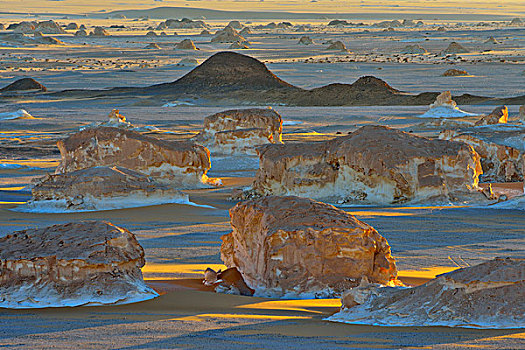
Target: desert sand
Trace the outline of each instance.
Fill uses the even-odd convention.
[[[525,37],[522,25],[509,16],[503,16],[369,15],[327,25],[332,20],[315,17],[231,17],[202,19],[204,13],[191,16],[191,21],[172,21],[150,13],[117,13],[100,15],[38,15],[0,14],[0,61],[0,237],[19,230],[86,220],[105,220],[133,232],[144,249],[146,264],[142,270],[146,284],[162,295],[155,299],[128,305],[18,310],[0,308],[1,346],[17,349],[76,348],[110,349],[203,348],[229,349],[380,348],[494,348],[523,349],[525,334],[523,328],[498,330],[437,327],[392,327],[335,323],[324,320],[341,309],[340,299],[287,300],[220,294],[201,284],[205,268],[225,269],[220,256],[221,236],[232,231],[228,212],[238,201],[231,198],[252,185],[260,162],[254,152],[211,152],[208,177],[222,179],[222,186],[180,189],[190,202],[84,212],[50,213],[17,210],[31,199],[31,182],[55,171],[62,160],[57,143],[84,128],[106,123],[111,109],[119,109],[135,132],[163,141],[189,141],[202,132],[205,118],[226,110],[271,107],[282,117],[282,143],[327,141],[369,125],[380,125],[436,140],[443,130],[467,128],[502,104],[508,106],[508,127],[522,130],[518,114],[524,101]],[[524,258],[525,254],[525,200],[500,209],[487,203],[436,203],[361,206],[332,203],[377,230],[389,242],[400,280],[409,286],[421,285],[437,275],[500,257]],[[253,74],[252,61],[244,58],[234,62],[250,62],[244,72],[254,75],[216,75],[212,85],[208,80],[216,66],[190,74],[198,64],[223,51],[230,52],[219,61],[226,65],[239,54],[258,60],[260,69]],[[462,115],[422,117],[442,91],[450,91]],[[506,182],[482,182],[479,186],[511,199],[523,196],[522,174]],[[211,40],[233,20],[236,34],[249,42],[248,49],[228,49],[232,43]],[[44,40],[27,23],[18,29],[31,32],[22,34],[8,28],[13,23],[54,20],[58,27],[48,23],[39,27]],[[469,52],[444,53],[454,41]],[[468,75],[442,76],[449,68],[467,71]],[[346,51],[326,49],[338,40],[346,46]],[[198,50],[182,48],[176,46],[189,39]],[[308,45],[298,45],[299,39],[309,36]],[[23,78],[34,79],[3,89]]]

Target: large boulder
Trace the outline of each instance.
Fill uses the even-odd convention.
[[[237,267],[248,285],[256,290],[256,294],[281,297],[285,296],[323,297],[336,295],[349,288],[357,285],[363,277],[380,284],[395,284],[397,271],[387,241],[375,229],[346,212],[327,204],[305,198],[272,196],[238,203],[230,212],[232,232],[222,237],[221,258],[227,267]]]
[[[0,239],[0,307],[15,308],[33,308],[132,303],[153,298],[159,295],[143,282],[141,270],[145,263],[144,252],[134,235],[126,229],[115,226],[107,222],[79,222],[13,232]]]
[[[438,135],[440,139],[462,142],[472,146],[479,155],[481,159],[481,163],[483,174],[480,178],[483,182],[506,182],[523,181],[523,176],[525,169],[524,159],[525,149],[525,127],[517,125],[498,124],[491,127],[472,127],[454,130],[445,130]]]
[[[32,199],[28,202],[27,207],[30,211],[35,210],[40,212],[87,211],[105,210],[155,205],[167,203],[188,203],[188,197],[167,184],[160,183],[149,177],[135,171],[120,167],[110,167],[102,166],[82,169],[62,174],[47,175],[36,182],[32,190]]]
[[[282,119],[280,115],[272,109],[253,108],[251,109],[229,110],[212,115],[205,118],[203,130],[196,136],[196,141],[204,145],[212,151],[222,153],[245,153],[256,154],[254,146],[269,143],[282,143]]]
[[[282,145],[265,145],[257,147],[260,163],[253,186],[253,191],[258,195],[296,195],[331,201],[379,204],[395,204],[409,202],[460,201],[474,198],[478,191],[478,177],[482,173],[479,155],[468,145],[458,142],[428,139],[382,126],[365,126],[348,135],[322,142],[289,143]]]
[[[342,310],[327,319],[331,321],[350,323],[391,326],[439,326],[477,328],[521,328],[525,323],[525,303],[523,303],[523,292],[525,288],[525,259],[502,259],[498,258],[472,267],[464,268],[438,276],[434,279],[420,286],[413,288],[388,288],[362,283],[359,287],[351,289],[342,296]]]
[[[482,117],[477,121],[475,122],[474,126],[478,126],[491,125],[502,123],[507,123],[508,119],[508,108],[505,106],[499,106],[494,109],[490,114]]]
[[[142,135],[133,131],[120,128],[108,127],[86,128],[57,143],[62,159],[56,170],[56,174],[66,173],[95,166],[118,166],[140,172],[153,177],[159,181],[185,187],[191,187],[204,184],[215,184],[219,180],[207,178],[206,174],[211,165],[209,154],[209,150],[204,147],[188,141],[165,141]]]

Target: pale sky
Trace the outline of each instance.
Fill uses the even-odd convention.
[[[164,6],[182,6],[226,10],[233,10],[310,12],[336,13],[341,12],[388,12],[425,13],[469,13],[503,15],[507,14],[525,16],[525,0],[464,0],[460,1],[444,0],[345,0],[195,0],[0,0],[0,11],[80,13],[91,12],[102,10],[141,9]]]

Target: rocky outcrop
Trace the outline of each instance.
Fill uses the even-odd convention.
[[[450,54],[454,54],[467,53],[470,51],[468,50],[460,44],[456,42],[451,42],[448,47],[444,50],[442,52],[443,55]]]
[[[490,36],[489,39],[488,39],[483,43],[487,44],[491,44],[496,45],[501,43],[492,36]]]
[[[257,147],[260,163],[253,186],[253,191],[259,195],[296,195],[344,203],[396,204],[410,202],[443,202],[478,199],[478,177],[482,173],[479,155],[468,145],[458,142],[429,139],[381,126],[365,126],[348,135],[322,142],[291,143],[282,145],[265,145]]]
[[[69,23],[65,28],[67,30],[77,30],[79,29],[79,25],[77,23],[73,22]]]
[[[472,267],[464,268],[438,276],[434,279],[420,286],[412,288],[383,288],[363,282],[360,286],[347,291],[342,298],[343,305],[340,312],[328,318],[329,321],[388,326],[439,326],[477,328],[521,328],[525,322],[525,305],[523,301],[523,291],[525,287],[525,259],[502,259],[498,258]]]
[[[474,126],[492,125],[502,123],[507,123],[508,119],[508,108],[505,106],[499,106],[494,109],[490,114],[482,117],[477,121],[475,122]]]
[[[468,72],[464,70],[454,69],[448,69],[441,75],[446,77],[455,76],[468,76],[469,74]]]
[[[408,45],[404,47],[401,51],[402,54],[423,54],[428,53],[428,51],[420,45],[416,44],[412,45]]]
[[[88,32],[84,29],[81,29],[74,33],[75,36],[84,37],[88,36]]]
[[[65,30],[60,27],[56,22],[52,20],[47,20],[49,21],[44,21],[40,22],[36,25],[35,30],[44,34],[66,34]]]
[[[0,93],[8,92],[23,91],[28,91],[32,90],[45,92],[47,89],[46,87],[34,79],[32,78],[23,78],[17,80],[1,89],[0,88]]]
[[[197,48],[191,39],[185,39],[180,42],[174,45],[176,49],[189,50],[198,50]]]
[[[174,29],[180,29],[178,28],[187,29],[193,29],[206,28],[208,27],[206,23],[200,20],[194,20],[196,21],[186,18],[184,18],[180,20],[173,19],[169,19],[164,22],[167,28]]]
[[[440,139],[462,142],[472,146],[481,158],[481,163],[483,174],[480,178],[483,182],[506,182],[523,181],[523,175],[525,170],[525,166],[523,157],[525,153],[525,127],[521,127],[517,125],[498,124],[491,127],[473,127],[455,130],[446,130],[440,133]]]
[[[241,42],[234,42],[236,43],[232,43],[229,47],[229,49],[247,49],[251,48],[247,45]]]
[[[176,190],[170,185],[160,183],[149,177],[135,171],[120,167],[103,167],[91,167],[62,174],[48,175],[36,181],[32,190],[32,198],[22,210],[44,212],[89,211],[106,210],[172,203],[189,203],[188,196]]]
[[[153,298],[159,295],[143,282],[141,270],[145,263],[144,252],[134,235],[129,231],[106,222],[82,222],[58,225],[42,228],[17,231],[0,238],[0,307],[15,308],[33,308],[132,303]]]
[[[456,102],[452,98],[450,91],[445,91],[438,95],[435,101],[429,106],[429,110],[423,114],[418,117],[425,118],[458,118],[465,117],[474,116],[476,115],[462,110],[458,108]]]
[[[313,40],[308,36],[302,36],[299,41],[298,44],[301,45],[309,45],[314,44]]]
[[[62,159],[55,173],[61,174],[96,166],[117,166],[133,170],[153,177],[158,181],[184,187],[191,187],[204,184],[218,184],[219,180],[207,178],[206,174],[210,167],[209,151],[204,147],[188,141],[164,141],[151,137],[142,135],[134,131],[111,127],[97,127],[84,129],[57,143]]]
[[[234,29],[230,27],[227,27],[222,30],[217,32],[213,38],[212,37],[211,42],[216,43],[226,43],[243,42],[247,42],[247,40],[243,37]]]
[[[345,45],[341,41],[337,41],[332,43],[327,47],[327,50],[342,51],[347,51],[347,49]]]
[[[255,146],[270,143],[282,143],[282,119],[280,115],[272,109],[266,109],[255,108],[251,109],[230,110],[214,114],[205,118],[203,130],[195,137],[196,142],[201,143],[214,152],[230,154],[237,153],[244,153],[255,154]]]
[[[216,292],[231,294],[250,296],[254,294],[255,290],[251,288],[247,285],[238,269],[234,267],[222,271],[218,270],[217,272],[210,268],[205,269],[203,284],[210,287],[213,287]]]
[[[23,22],[11,24],[7,29],[12,30],[16,33],[32,33],[34,32],[37,25],[37,22],[31,22],[23,21]]]
[[[161,49],[159,45],[155,43],[151,43],[147,45],[143,48],[146,49],[150,49],[157,50]]]
[[[88,35],[92,36],[99,37],[107,36],[111,35],[102,27],[98,26],[96,27],[95,27],[93,31]]]
[[[248,285],[256,290],[256,295],[284,297],[323,297],[336,295],[349,288],[358,284],[363,277],[380,284],[395,284],[397,272],[387,241],[372,227],[358,220],[354,216],[327,204],[300,197],[282,197],[273,196],[239,203],[230,210],[232,232],[222,237],[221,258],[228,267],[237,267]]]

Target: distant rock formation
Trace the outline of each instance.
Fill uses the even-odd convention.
[[[230,27],[226,27],[222,30],[217,32],[213,38],[211,40],[212,43],[227,43],[242,42],[246,42],[247,40],[243,37],[234,29]]]
[[[40,22],[36,25],[35,30],[44,34],[66,34],[65,30],[60,27],[56,22],[52,20],[47,20],[49,21],[44,21]]]
[[[327,204],[304,198],[290,196],[286,197],[271,196],[265,198],[240,202],[230,210],[232,232],[222,236],[221,258],[227,267],[237,267],[249,287],[256,289],[256,295],[276,297],[332,297],[351,287],[355,287],[363,277],[380,284],[396,284],[397,270],[388,243],[375,229],[346,212]]]
[[[34,34],[34,38],[35,42],[42,44],[53,45],[65,45],[65,43],[64,42],[53,37],[47,36],[43,36],[41,32],[36,31]]]
[[[229,49],[249,49],[250,47],[244,43],[240,42],[233,42],[229,47]]]
[[[425,118],[459,118],[464,117],[475,116],[476,114],[471,113],[463,111],[458,108],[456,102],[452,98],[450,91],[445,91],[438,95],[434,103],[431,104],[428,111],[418,117]]]
[[[176,64],[183,66],[198,66],[199,64],[198,60],[194,58],[186,57],[184,58],[183,58]]]
[[[91,305],[126,304],[155,298],[159,295],[143,282],[141,270],[145,263],[144,252],[134,235],[126,229],[115,226],[107,222],[79,222],[14,232],[0,238],[0,293],[2,297],[0,307],[11,308],[34,308]]]
[[[517,18],[513,18],[510,22],[509,25],[514,26],[523,26],[524,24],[524,23],[520,18],[516,17]]]
[[[0,112],[0,120],[10,120],[31,119],[36,119],[24,109],[20,109],[14,112]]]
[[[448,47],[444,50],[442,52],[443,55],[450,54],[468,53],[470,51],[468,50],[460,44],[456,42],[451,42]]]
[[[153,37],[158,36],[155,32],[151,30],[152,31],[148,31],[146,34],[146,36],[148,36]]]
[[[239,36],[240,35],[244,37],[247,35],[253,34],[252,33],[252,32],[250,28],[249,27],[245,27],[239,32]]]
[[[374,27],[383,28],[396,28],[401,27],[404,25],[398,20],[394,20],[390,21],[384,21],[377,23],[373,24]]]
[[[520,121],[525,124],[525,105],[521,105],[519,108],[519,114],[518,116]]]
[[[457,76],[466,76],[470,74],[468,72],[464,70],[454,69],[448,69],[441,75],[446,77]]]
[[[95,166],[118,166],[136,171],[155,178],[158,182],[169,183],[181,187],[191,187],[215,184],[219,184],[220,180],[207,178],[206,174],[211,165],[208,148],[194,144],[188,141],[164,141],[151,137],[142,135],[134,131],[111,127],[96,127],[82,130],[57,143],[62,157],[61,161],[55,172],[57,175]]]
[[[73,22],[71,23],[70,23],[64,28],[67,30],[78,30],[79,28],[78,24]]]
[[[329,26],[342,26],[351,25],[351,23],[345,20],[332,20],[326,25]]]
[[[206,29],[205,29],[201,31],[200,35],[203,36],[208,36],[212,34]]]
[[[408,45],[404,47],[401,51],[401,53],[406,54],[423,54],[428,53],[428,51],[420,45],[416,44],[412,45]]]
[[[309,45],[314,44],[313,40],[308,36],[302,36],[299,41],[298,44],[301,45]]]
[[[48,90],[46,87],[37,81],[32,78],[21,78],[10,84],[1,89],[0,88],[0,93],[8,92],[23,91],[36,90],[44,92]]]
[[[489,39],[488,39],[483,43],[488,44],[492,44],[497,45],[495,44],[500,44],[500,42],[496,40],[493,36],[490,36]]]
[[[157,182],[153,179],[135,171],[120,167],[95,166],[62,174],[47,175],[36,181],[32,190],[32,199],[20,210],[25,211],[52,212],[108,210],[171,203],[189,203],[188,196],[175,189],[170,185]]]
[[[78,36],[84,37],[88,36],[88,32],[84,29],[81,29],[74,33],[76,34],[73,35]]]
[[[95,27],[93,31],[88,35],[92,36],[99,37],[107,36],[111,35],[102,27],[98,26],[96,27]]]
[[[482,173],[479,155],[471,147],[463,143],[440,140],[432,140],[382,126],[365,126],[348,135],[322,142],[289,143],[282,145],[265,145],[257,147],[260,163],[251,191],[258,195],[281,195],[290,194],[343,203],[398,204],[410,202],[454,202],[466,200],[483,200],[478,191],[478,177]]]
[[[204,145],[213,152],[230,154],[237,153],[246,153],[256,155],[255,146],[270,143],[282,143],[282,119],[280,115],[272,109],[253,108],[253,109],[230,110],[214,114],[205,118],[203,130],[195,137],[196,142]]]
[[[383,288],[363,282],[359,287],[351,289],[343,295],[341,311],[328,318],[329,321],[388,326],[439,326],[477,328],[521,328],[525,322],[525,305],[522,301],[525,287],[525,259],[502,259],[498,258],[475,266],[464,268],[438,276],[434,279],[420,286],[412,288]]]
[[[30,22],[25,21],[18,23],[14,23],[8,26],[7,30],[12,30],[16,33],[26,33],[24,34],[32,33],[34,32],[37,24],[37,22]]]
[[[151,43],[147,45],[143,48],[146,49],[153,49],[158,50],[162,48],[157,44],[155,43]]]
[[[180,42],[174,45],[176,49],[187,50],[198,50],[198,49],[195,45],[191,39],[185,39]]]
[[[492,125],[502,123],[507,123],[508,119],[508,108],[505,106],[499,106],[494,109],[490,114],[482,117],[477,121],[475,122],[474,126]]]
[[[332,43],[327,47],[327,50],[347,51],[346,45],[340,41],[336,41]]]
[[[192,29],[207,28],[208,26],[206,23],[200,20],[194,20],[196,21],[186,18],[184,18],[180,20],[173,19],[169,19],[164,22],[167,28],[174,29]]]
[[[239,30],[243,28],[243,26],[239,21],[235,20],[228,22],[227,28],[228,27],[230,27],[234,29]]]

